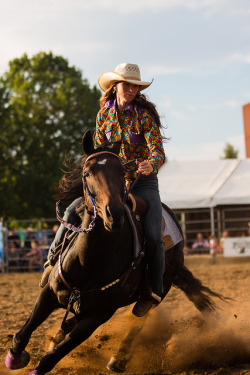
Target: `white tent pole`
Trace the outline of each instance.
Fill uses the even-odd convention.
[[[214,213],[214,208],[212,207],[210,207],[210,223],[211,235],[214,236],[215,234],[215,228]]]
[[[182,211],[181,214],[181,225],[183,233],[186,233],[186,217],[185,212]]]

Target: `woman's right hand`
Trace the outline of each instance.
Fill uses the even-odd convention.
[[[137,160],[138,170],[137,168],[137,173],[139,173],[143,175],[150,175],[153,171],[153,166],[150,161],[146,160],[145,160],[141,162],[138,162]]]

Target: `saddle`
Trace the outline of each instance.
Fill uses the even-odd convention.
[[[137,235],[139,240],[140,246],[143,247],[144,241],[143,219],[147,211],[148,207],[147,203],[141,198],[140,197],[135,195],[136,194],[129,193],[127,199],[126,204],[129,208],[132,219],[133,220],[131,224],[134,225],[135,230],[134,231],[134,236]],[[135,232],[136,229],[136,234]]]
[[[148,206],[146,202],[141,198],[135,194],[129,193],[127,199],[126,203],[130,210],[132,220],[130,220],[134,233],[134,237],[138,236],[140,246],[143,247],[144,241],[144,236],[143,219],[147,211]],[[166,207],[162,207],[162,239],[165,251],[169,249],[182,240],[182,236],[180,230],[177,226],[170,214],[168,212]],[[138,252],[135,248],[135,254],[138,254]]]
[[[143,251],[144,247],[144,238],[143,219],[147,211],[148,206],[146,202],[141,198],[135,194],[129,193],[125,205],[128,218],[130,222],[133,231],[134,239],[134,259],[138,258]],[[165,250],[169,249],[182,240],[182,236],[180,231],[170,214],[168,213],[166,208],[163,208],[162,213],[162,237],[164,245]],[[66,248],[70,248],[76,240],[78,233],[69,231],[65,235],[63,241],[59,242],[50,261],[50,265],[46,267],[43,275],[39,285],[42,287],[46,285],[50,272],[53,267],[57,262],[60,254],[64,252]]]

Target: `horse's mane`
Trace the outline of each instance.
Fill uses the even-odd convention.
[[[67,201],[72,201],[77,198],[83,196],[83,191],[82,172],[83,166],[86,159],[89,155],[83,154],[80,158],[75,161],[69,160],[64,162],[64,166],[65,166],[67,170],[64,174],[59,181],[59,184],[57,189],[57,193],[55,196],[56,200]],[[95,148],[93,152],[108,151],[112,151],[113,144],[107,141],[104,142],[96,148]]]
[[[56,200],[67,201],[72,201],[77,198],[84,195],[83,194],[82,169],[82,165],[85,159],[86,159],[86,155],[82,155],[78,160],[74,161],[70,160],[64,163],[64,165],[67,169],[64,174],[59,181],[57,189],[57,193],[55,196]]]

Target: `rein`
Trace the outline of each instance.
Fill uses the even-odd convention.
[[[94,217],[90,224],[88,228],[83,228],[77,227],[72,224],[68,223],[69,222],[64,221],[61,215],[60,209],[60,205],[61,201],[59,200],[56,204],[56,214],[58,221],[62,224],[69,230],[76,232],[79,232],[86,233],[92,230],[95,224],[96,214],[96,208],[92,197],[90,194],[90,198],[93,206],[94,212]]]

